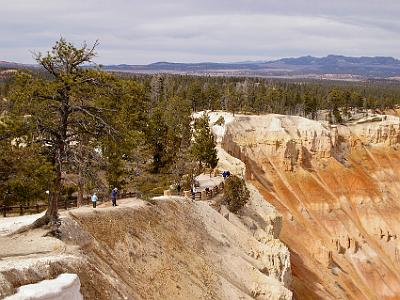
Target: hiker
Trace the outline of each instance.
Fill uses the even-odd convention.
[[[113,206],[117,206],[117,202],[116,204],[118,189],[116,188],[114,188],[111,193],[112,205]]]
[[[93,193],[92,198],[91,196],[92,205],[93,203],[93,208],[96,208],[96,206],[98,198],[96,194],[97,193]]]
[[[193,185],[191,189],[192,191],[192,200],[195,201],[196,192],[197,192],[195,185]]]
[[[207,185],[205,188],[205,190],[207,198],[210,196],[210,189]]]

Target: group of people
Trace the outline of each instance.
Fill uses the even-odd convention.
[[[117,201],[118,190],[117,188],[113,188],[111,192],[111,196],[112,206],[118,206],[116,201]],[[95,191],[91,197],[91,201],[92,201],[93,208],[96,208],[98,199],[96,192]]]
[[[118,190],[115,186],[115,188],[113,188],[111,192],[111,196],[112,206],[118,206],[116,201],[117,201]],[[191,189],[192,199],[195,200],[195,196],[197,191],[196,186],[200,185],[195,180],[191,186]],[[91,199],[93,207],[94,208],[96,208],[98,199],[96,192],[91,196]],[[228,178],[231,174],[230,171],[223,171],[222,175],[224,179]],[[181,186],[178,182],[177,189],[178,193],[182,192],[181,191]],[[210,190],[209,191],[209,187],[206,187],[205,190],[208,194]]]
[[[198,181],[196,180],[192,183],[191,188],[192,201],[193,200],[195,200],[196,194],[198,191],[197,186],[199,186],[200,185]],[[223,176],[224,180],[226,180],[231,174],[229,170],[225,171],[223,171],[221,175]],[[207,186],[205,186],[204,190],[206,191],[207,197],[211,191],[209,187]],[[180,186],[179,187],[180,189]]]

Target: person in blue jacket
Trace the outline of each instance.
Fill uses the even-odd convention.
[[[116,204],[118,189],[116,188],[114,188],[111,193],[112,206],[117,206],[117,202]]]
[[[96,206],[98,198],[96,194],[97,193],[93,193],[92,198],[91,196],[92,205],[93,203],[93,208],[96,208]]]

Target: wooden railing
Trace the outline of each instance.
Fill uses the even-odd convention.
[[[195,200],[210,200],[216,196],[218,194],[223,191],[224,187],[224,182],[222,182],[217,186],[215,186],[207,191],[196,192],[195,195]]]
[[[48,205],[47,203],[35,203],[37,204],[25,205],[15,205],[11,206],[5,205],[0,205],[0,216],[6,217],[9,216],[22,216],[28,214],[32,214],[39,213],[47,209]],[[58,203],[58,208],[67,210],[69,209],[78,207],[77,197],[64,197]],[[120,199],[140,196],[136,193],[125,192],[121,192],[121,194],[117,197]],[[111,198],[107,195],[98,195],[99,199],[98,203],[101,203],[109,201],[111,202]],[[90,197],[86,195],[80,204],[80,206],[87,205],[91,205],[92,203]]]
[[[194,200],[198,201],[199,200],[210,200],[216,196],[218,194],[223,191],[224,187],[224,182],[221,182],[220,184],[209,189],[208,191],[204,190],[193,193],[190,192],[192,191],[185,191],[182,193],[176,193],[178,192],[168,190],[164,191],[164,196],[181,196],[183,195],[184,197],[193,199],[193,195],[194,196]]]
[[[35,213],[39,213],[45,209],[46,207],[47,209],[47,204],[42,204],[28,205],[24,205],[20,204],[22,205],[8,206],[4,205],[0,206],[0,210],[1,214],[3,217],[7,217],[7,214],[15,215],[18,214],[21,216],[29,212],[30,214]]]
[[[23,204],[11,206],[4,205],[0,206],[0,212],[3,217],[7,217],[7,213],[9,215],[19,215],[21,216],[27,214],[39,213],[44,210],[48,207],[47,203],[35,203],[37,204],[27,205],[23,205]],[[58,203],[58,208],[61,209],[66,209],[66,210],[70,208],[77,207],[77,199],[76,197],[74,198],[67,198],[61,199]]]

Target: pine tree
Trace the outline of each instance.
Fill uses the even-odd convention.
[[[41,76],[33,76],[24,72],[17,76],[10,98],[13,107],[10,112],[15,120],[23,120],[28,133],[22,137],[28,138],[27,145],[39,144],[45,146],[48,150],[48,156],[55,175],[54,179],[50,185],[50,189],[48,208],[45,215],[34,223],[33,228],[50,223],[56,225],[58,220],[58,203],[61,197],[63,176],[73,164],[71,160],[79,142],[79,138],[83,136],[91,142],[95,141],[103,134],[111,134],[115,132],[109,121],[113,115],[113,110],[105,108],[103,104],[107,101],[112,90],[110,84],[113,80],[113,76],[96,69],[83,68],[81,65],[91,63],[95,53],[97,42],[91,47],[84,45],[78,48],[61,38],[55,45],[50,52],[44,55],[40,53],[36,55],[37,62],[46,72],[47,80]]]
[[[222,199],[221,204],[226,205],[229,211],[236,213],[247,203],[250,197],[250,193],[248,189],[244,180],[240,178],[235,175],[231,175],[225,182],[224,190],[224,194]]]
[[[215,168],[217,166],[218,162],[217,154],[215,137],[211,131],[209,124],[209,118],[208,114],[204,113],[200,118],[195,121],[194,141],[192,147],[192,154],[194,158],[198,161],[200,165],[204,164],[206,166],[211,168]]]

